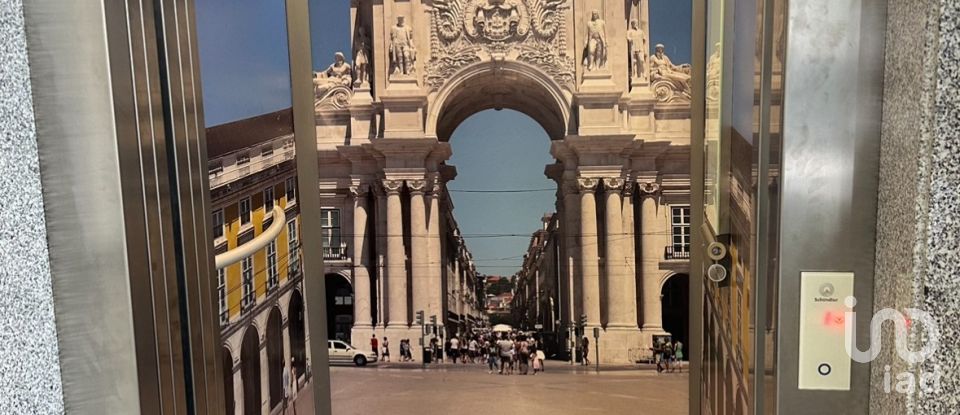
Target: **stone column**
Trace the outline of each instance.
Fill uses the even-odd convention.
[[[404,245],[403,247],[403,221],[400,194],[400,190],[403,184],[403,180],[383,180],[383,186],[387,194],[387,207],[386,212],[387,218],[387,253],[386,278],[385,282],[387,294],[387,316],[388,326],[396,328],[406,328],[409,324],[409,317],[407,313],[407,288]]]
[[[605,258],[606,284],[607,328],[617,328],[636,327],[635,289],[635,282],[627,273],[626,245],[629,238],[624,229],[622,210],[621,193],[624,182],[623,178],[605,178],[604,182],[606,189],[605,229],[606,253]]]
[[[659,184],[652,182],[641,185],[642,196],[641,207],[641,247],[643,294],[643,320],[642,329],[646,331],[663,332],[659,279],[656,265],[663,248],[661,241],[657,236],[660,227],[657,223],[657,197],[659,193]]]
[[[630,279],[633,290],[630,294],[633,308],[633,314],[632,321],[635,327],[639,327],[639,317],[637,311],[639,310],[640,304],[637,288],[636,247],[635,220],[634,215],[633,195],[635,183],[627,179],[624,189],[623,197],[622,201],[623,231],[625,238],[624,252],[626,259],[626,278]]]
[[[563,184],[563,220],[561,227],[564,238],[564,259],[567,273],[565,276],[569,290],[566,294],[564,307],[568,309],[568,319],[564,321],[566,325],[577,321],[582,311],[580,297],[582,293],[582,279],[573,277],[580,271],[579,264],[579,238],[580,226],[579,222],[580,216],[578,187],[575,179],[564,179]]]
[[[442,187],[437,177],[434,177],[429,196],[429,213],[427,227],[428,254],[427,259],[429,267],[429,284],[430,293],[428,301],[427,315],[437,315],[438,325],[443,325],[443,315],[442,308],[444,291],[441,271],[443,264],[441,252],[440,231],[440,215],[439,200],[441,196]]]
[[[595,192],[598,183],[598,179],[586,178],[580,178],[578,181],[580,193],[581,229],[580,238],[582,291],[581,296],[581,310],[586,316],[587,325],[593,327],[600,326],[600,289],[599,278],[598,237]]]
[[[351,187],[354,201],[353,228],[352,251],[354,285],[354,331],[363,330],[364,334],[372,328],[371,309],[371,284],[369,268],[370,264],[367,233],[368,211],[367,193],[368,189],[366,185]],[[359,337],[353,336],[354,339],[367,337]]]
[[[410,253],[411,261],[412,304],[414,313],[427,310],[430,293],[430,268],[428,262],[428,250],[425,202],[424,197],[425,182],[421,180],[408,180],[407,185],[410,192],[410,216],[411,248]]]

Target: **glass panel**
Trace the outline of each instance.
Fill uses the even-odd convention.
[[[303,398],[289,403],[284,390],[308,386],[306,340],[309,336],[303,313],[305,307],[297,248],[296,220],[300,213],[295,203],[297,168],[295,154],[287,12],[284,1],[240,0],[195,0],[206,132],[211,207],[219,212],[227,253],[247,244],[256,244],[258,248],[237,263],[221,265],[223,300],[234,315],[243,314],[244,318],[221,319],[223,350],[234,350],[237,355],[223,360],[239,362],[240,369],[236,377],[231,366],[223,368],[227,413],[277,413],[293,404],[299,413],[313,413],[312,401]],[[279,218],[273,211],[276,205],[284,209]],[[289,316],[284,329],[281,316]],[[265,352],[266,362],[261,366],[261,356]]]

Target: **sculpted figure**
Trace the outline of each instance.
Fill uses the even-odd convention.
[[[591,20],[588,25],[585,65],[588,71],[592,71],[604,67],[606,62],[606,52],[607,44],[605,32],[605,22],[601,19],[598,11],[593,9]]]
[[[354,53],[355,87],[369,83],[369,73],[370,39],[364,26],[359,26],[357,35],[354,40]]]
[[[394,74],[410,75],[413,71],[416,58],[416,50],[414,42],[414,35],[413,30],[409,27],[405,26],[405,20],[404,16],[398,16],[396,25],[391,29],[390,40],[390,58]]]
[[[630,20],[630,27],[627,32],[628,55],[630,58],[631,77],[638,80],[642,78],[644,73],[644,62],[646,59],[645,53],[646,47],[643,31],[638,28],[638,22],[635,20]]]
[[[653,80],[665,80],[670,81],[676,91],[689,91],[690,69],[689,65],[674,65],[670,59],[664,52],[664,45],[658,43],[655,47],[655,55],[650,57],[651,76]]]
[[[325,71],[314,74],[314,85],[318,96],[335,87],[339,86],[350,87],[352,83],[352,67],[346,62],[344,54],[338,51],[335,55],[335,62],[328,67]]]

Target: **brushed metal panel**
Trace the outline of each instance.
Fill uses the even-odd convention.
[[[156,87],[155,64],[151,59],[154,37],[151,8],[138,2],[104,4],[94,1],[62,3],[30,2],[25,6],[37,116],[41,161],[62,364],[66,410],[71,413],[184,413],[185,407],[172,391],[182,379],[179,330],[163,305],[177,303],[170,236],[166,162],[162,151],[165,139]]]
[[[797,386],[799,284],[800,272],[824,270],[855,272],[855,292],[860,310],[872,310],[874,248],[879,164],[879,133],[886,3],[863,0],[809,0],[802,2],[789,2],[783,105],[783,134],[780,254],[780,279],[778,382],[778,412],[783,414],[820,412],[862,414],[868,411],[870,365],[853,365],[851,391],[798,391]],[[870,319],[858,321],[858,338],[865,338]]]
[[[293,110],[298,189],[301,217],[301,242],[303,249],[303,271],[305,298],[307,306],[309,331],[312,338],[309,353],[313,375],[312,383],[315,414],[328,415],[332,413],[329,369],[327,344],[323,340],[327,329],[325,284],[322,255],[310,255],[322,251],[320,215],[316,214],[321,210],[318,181],[319,171],[315,123],[312,73],[310,18],[307,0],[286,0],[286,4]]]

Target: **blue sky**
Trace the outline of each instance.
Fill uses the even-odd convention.
[[[206,124],[210,126],[278,110],[290,106],[289,68],[286,38],[284,0],[196,0]],[[460,125],[451,138],[453,155],[449,163],[458,167],[458,178],[447,186],[451,189],[484,190],[555,188],[555,183],[543,176],[544,165],[554,162],[549,154],[549,139],[540,126],[523,114],[511,110],[497,111],[490,110],[473,115]],[[495,238],[467,238],[468,246],[478,261],[480,272],[492,275],[510,275],[517,270],[529,241],[529,234],[538,228],[543,213],[554,211],[555,193],[549,191],[524,193],[453,193],[456,217],[464,234],[521,234],[526,236]],[[315,70],[326,68],[331,62],[335,51],[350,51],[350,23],[349,0],[309,0],[312,28],[312,57]],[[651,45],[662,42],[674,63],[689,63],[691,5],[690,1],[650,0]]]

